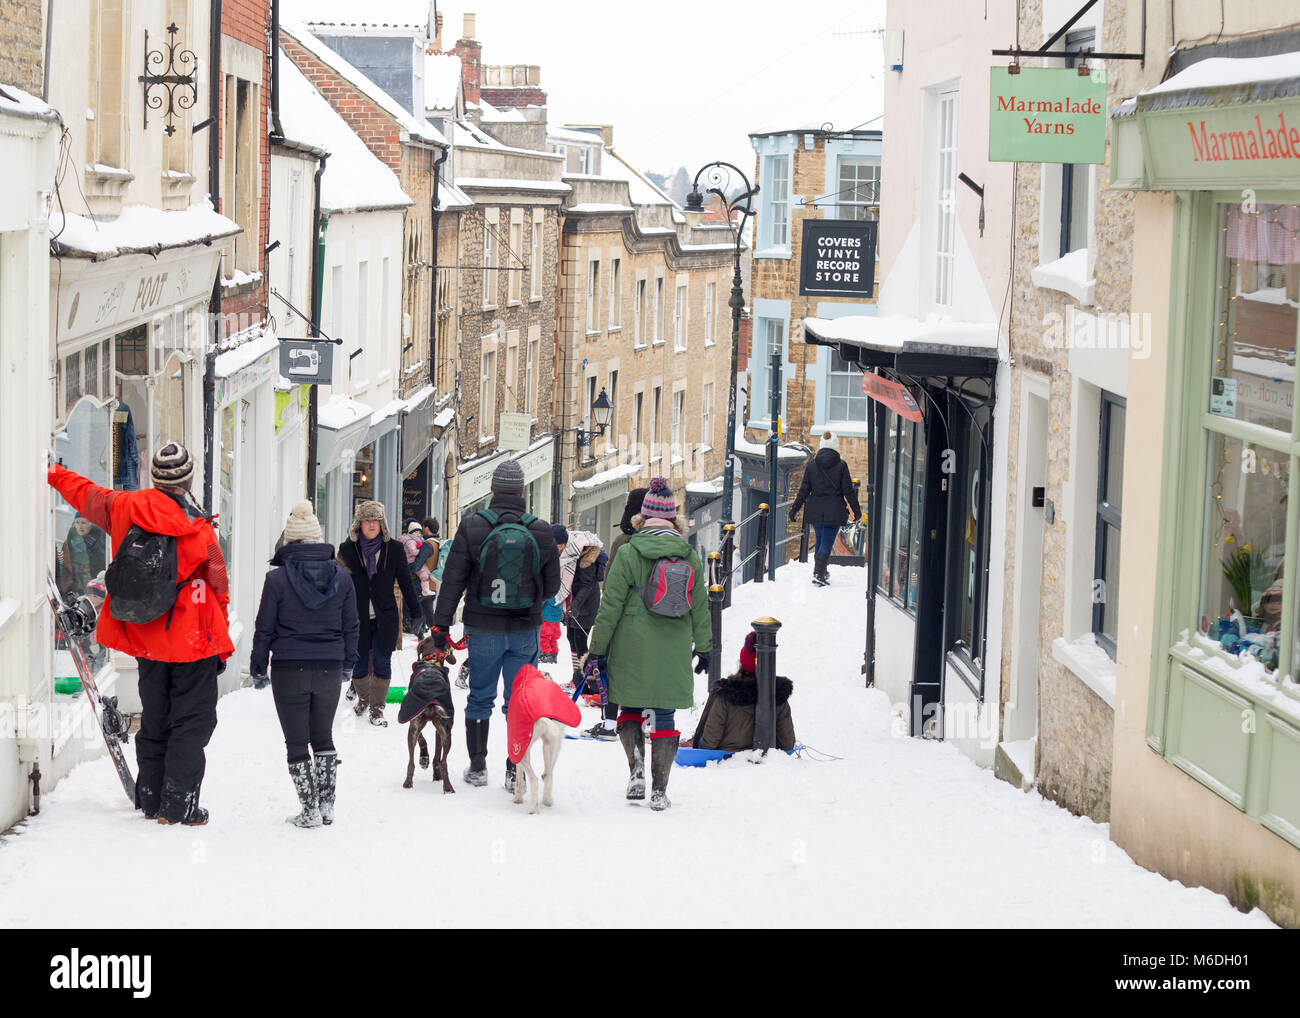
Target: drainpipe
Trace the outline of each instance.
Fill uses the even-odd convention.
[[[438,308],[438,233],[440,220],[439,203],[439,173],[450,154],[450,147],[443,149],[440,157],[435,160],[433,166],[433,190],[431,216],[432,230],[432,252],[431,257],[432,267],[430,305],[431,318],[429,340],[429,382],[436,387],[437,382],[436,371]]]
[[[204,466],[203,503],[209,513],[214,505],[213,498],[215,447],[214,437],[215,415],[215,359],[220,339],[221,294],[220,285],[220,271],[217,272],[209,305],[209,341],[204,353],[203,398],[204,433]],[[215,210],[220,208],[220,164],[222,0],[211,0],[210,17],[210,89],[209,114],[213,122],[208,126],[209,174],[209,196]]]
[[[280,0],[271,0],[271,93],[270,97],[271,113],[271,135],[276,138],[283,138],[283,133],[280,114],[280,49],[279,45],[280,23]]]
[[[314,176],[313,235],[314,251],[312,266],[310,320],[308,324],[311,336],[320,337],[319,323],[322,311],[325,251],[324,236],[326,224],[321,212],[321,183],[328,156],[322,155],[318,157],[318,166]],[[312,384],[309,388],[308,425],[307,498],[316,508],[317,480],[318,385]]]

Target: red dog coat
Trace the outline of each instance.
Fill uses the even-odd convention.
[[[516,675],[513,683],[507,718],[508,760],[517,765],[522,759],[536,721],[540,718],[550,718],[570,727],[577,727],[581,722],[581,713],[578,707],[561,688],[531,665],[524,665]]]

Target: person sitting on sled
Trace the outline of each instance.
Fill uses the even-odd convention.
[[[690,745],[696,748],[738,752],[753,748],[755,716],[757,700],[755,634],[752,630],[746,637],[740,655],[740,666],[738,671],[720,680],[706,702]],[[786,677],[776,676],[776,748],[785,751],[794,750],[796,742],[789,699],[793,691],[793,682]]]

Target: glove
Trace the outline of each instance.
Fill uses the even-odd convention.
[[[607,656],[593,655],[589,654],[584,671],[590,671],[598,675],[607,672]]]
[[[216,674],[220,675],[223,674],[226,668],[226,659],[219,659],[219,661],[216,670]]]
[[[708,652],[702,652],[696,651],[694,655],[696,662],[694,669],[695,674],[704,674],[708,672],[710,655]]]
[[[450,645],[448,638],[446,633],[440,629],[436,628],[431,630],[431,637],[434,641],[435,649],[441,652],[446,652]]]
[[[795,523],[797,518],[797,513],[792,509],[788,514],[788,521],[791,523]]]
[[[266,688],[270,683],[269,676],[265,673],[258,673],[254,672],[249,675],[253,681],[253,688],[260,690]]]

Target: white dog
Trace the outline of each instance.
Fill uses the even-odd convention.
[[[532,815],[538,813],[538,779],[531,765],[531,748],[535,741],[542,743],[544,768],[542,779],[544,786],[541,804],[547,807],[553,806],[552,789],[555,766],[564,740],[564,724],[551,718],[541,717],[534,724],[520,763],[522,771],[517,778],[513,803],[522,804],[526,783],[530,797],[528,813]]]

